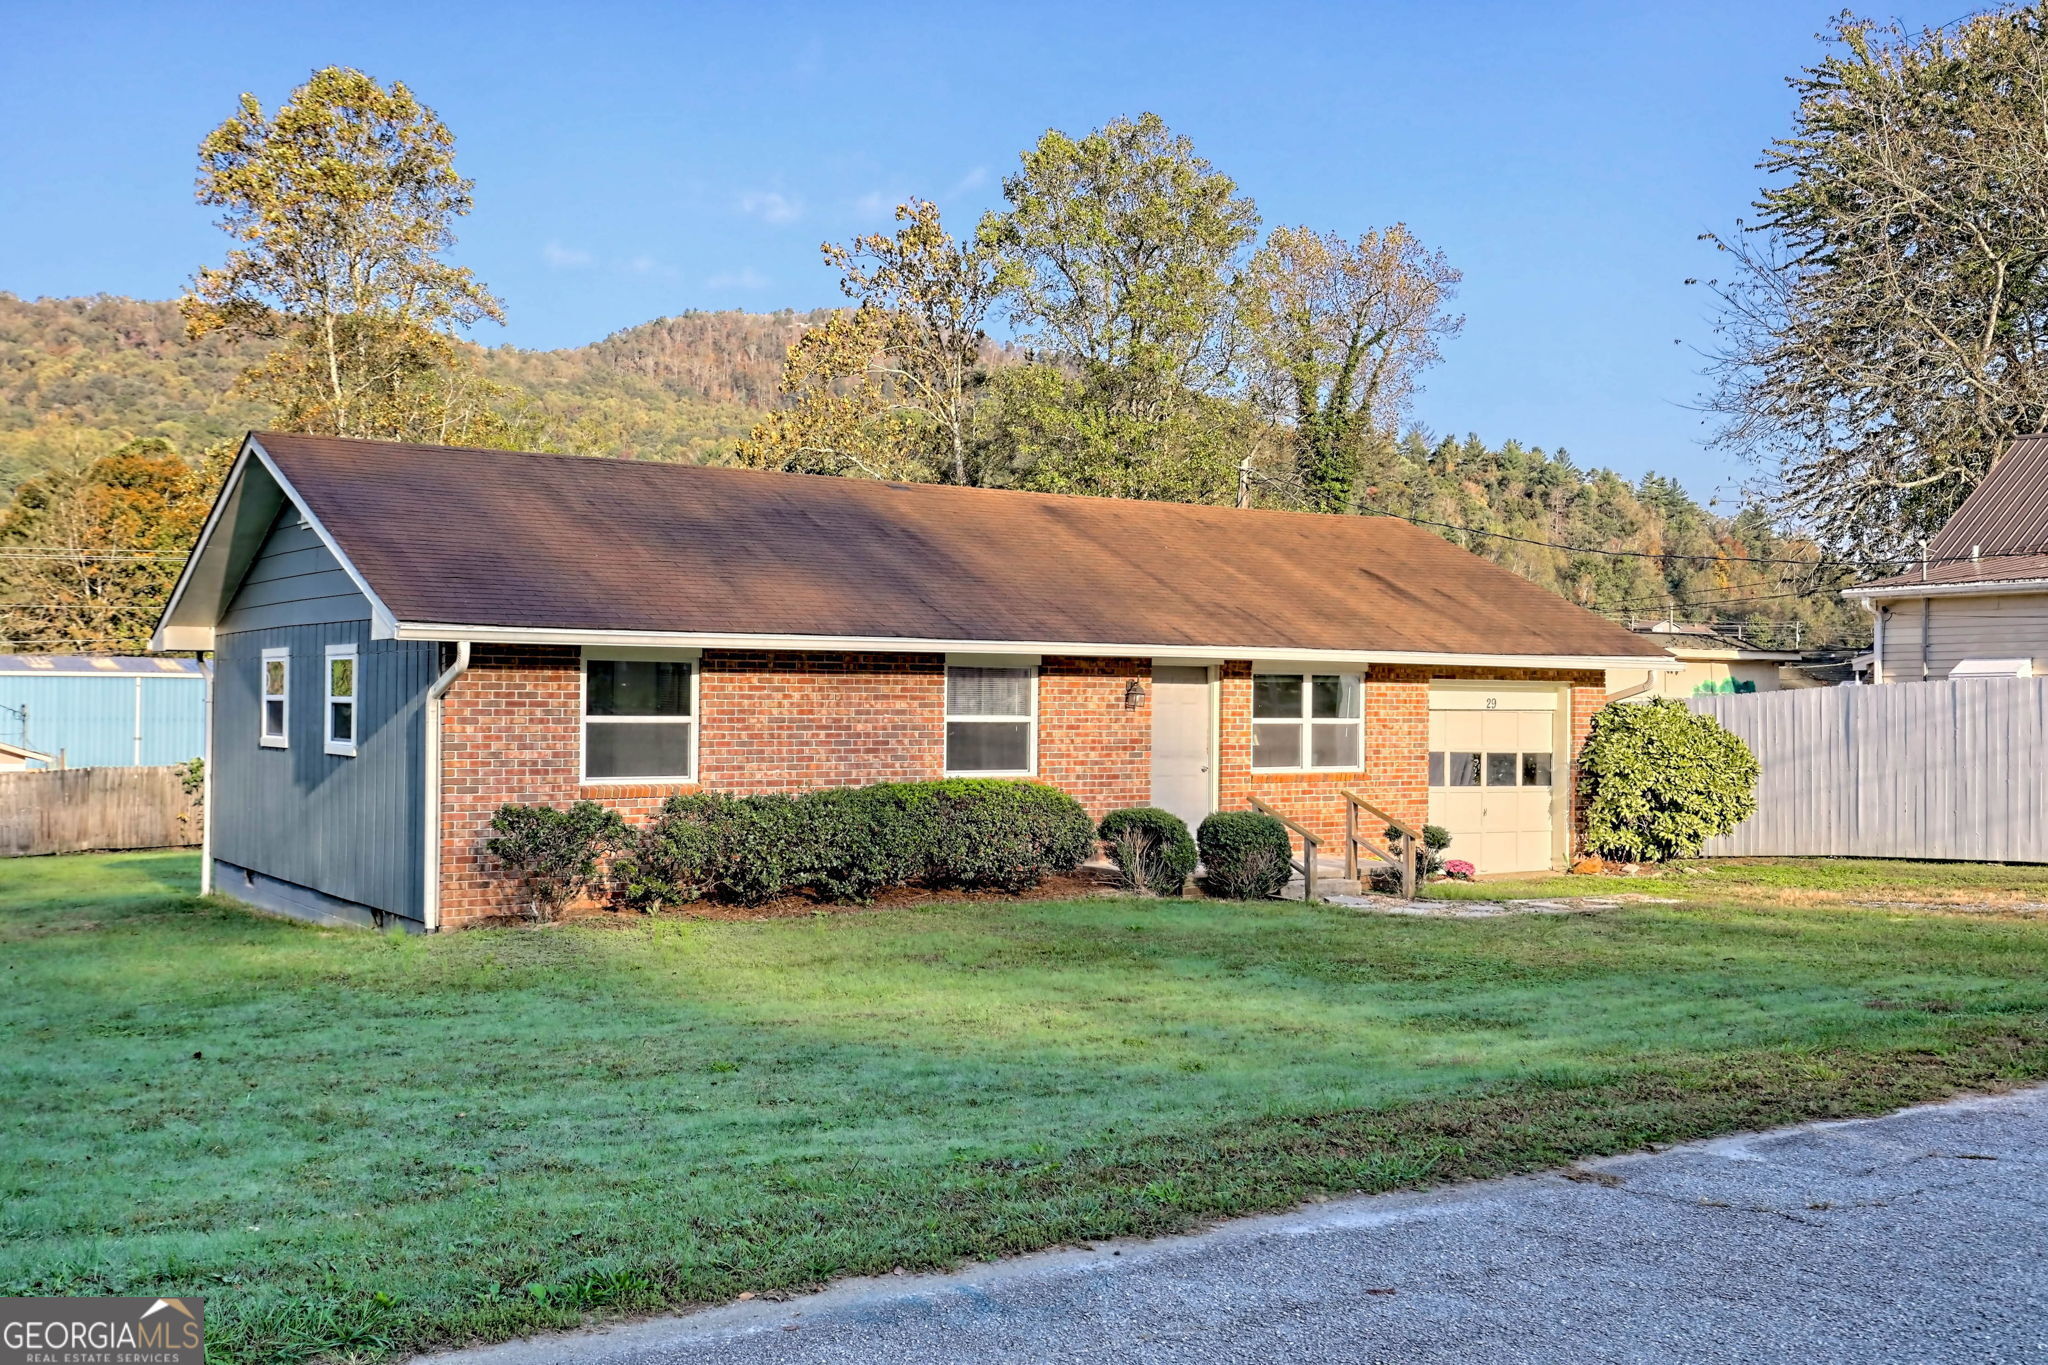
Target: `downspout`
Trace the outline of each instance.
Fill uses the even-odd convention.
[[[214,794],[215,670],[195,651],[194,657],[202,673],[204,694],[203,718],[205,730],[202,748],[200,814],[202,833],[202,860],[200,892],[203,896],[213,891],[213,870],[212,837],[215,819]]]
[[[1875,619],[1871,678],[1872,684],[1881,684],[1885,682],[1884,669],[1884,637],[1885,625],[1889,610],[1888,605],[1869,602],[1866,598],[1866,605],[1871,607]]]
[[[429,932],[438,930],[440,914],[441,813],[442,775],[441,750],[442,699],[455,682],[470,667],[471,643],[465,640],[456,642],[454,661],[432,683],[427,693],[425,725],[425,787],[424,818],[427,823],[424,842],[422,921]]]

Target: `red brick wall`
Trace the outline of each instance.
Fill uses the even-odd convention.
[[[1072,794],[1098,820],[1113,808],[1150,805],[1151,701],[1151,660],[1047,657],[1040,667],[1038,761],[1039,778]],[[1140,683],[1138,696],[1129,692],[1132,681]]]
[[[1364,680],[1365,768],[1353,773],[1261,773],[1251,770],[1251,665],[1231,662],[1222,668],[1219,765],[1221,809],[1244,810],[1253,795],[1323,838],[1322,857],[1341,860],[1345,802],[1339,793],[1347,788],[1396,817],[1419,827],[1427,818],[1428,693],[1431,681],[1476,680],[1572,683],[1572,756],[1582,747],[1592,715],[1605,701],[1605,680],[1602,672],[1444,666],[1373,666]],[[1368,829],[1368,835],[1377,839],[1380,829]]]
[[[587,797],[641,820],[671,794],[705,787],[745,794],[937,777],[943,766],[943,658],[938,655],[706,652],[699,673],[699,782],[694,784],[581,784],[580,652],[574,648],[478,646],[469,669],[444,699],[441,922],[445,927],[505,913],[505,883],[485,870],[481,850],[492,814],[505,802],[564,804]]]
[[[503,802],[557,804],[594,798],[638,821],[674,792],[707,788],[750,794],[939,777],[944,761],[944,661],[940,655],[712,651],[699,665],[699,784],[580,784],[580,654],[569,647],[477,646],[470,668],[444,699],[441,923],[449,928],[506,912],[506,885],[483,868],[481,848],[492,815]],[[1414,824],[1427,817],[1428,684],[1433,677],[1571,682],[1574,754],[1604,696],[1604,675],[1518,670],[1375,667],[1364,685],[1366,767],[1355,773],[1255,774],[1250,770],[1250,665],[1234,662],[1221,668],[1218,770],[1221,808],[1242,810],[1253,794],[1327,838],[1325,856],[1340,857],[1344,787]],[[1073,794],[1093,815],[1150,801],[1151,661],[1048,656],[1039,670],[1039,777]]]

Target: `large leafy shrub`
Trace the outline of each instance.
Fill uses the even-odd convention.
[[[639,827],[626,851],[613,863],[611,880],[615,896],[628,905],[649,911],[673,904],[694,901],[710,893],[716,880],[714,837],[705,814],[707,806],[728,798],[698,794],[670,796],[653,818]]]
[[[1706,839],[1726,834],[1755,810],[1759,765],[1746,745],[1711,716],[1696,714],[1677,701],[1656,698],[1645,702],[1611,703],[1594,715],[1591,732],[1580,758],[1584,846],[1601,857],[1637,861],[1659,861],[1697,855]]]
[[[926,785],[932,789],[929,858],[925,874],[928,884],[1019,891],[1035,885],[1047,876],[1070,872],[1086,860],[1094,847],[1095,827],[1079,803],[1061,790],[1035,783],[992,779],[951,779]]]
[[[1118,869],[1127,889],[1177,896],[1197,865],[1198,849],[1184,822],[1174,814],[1157,808],[1129,808],[1109,812],[1096,831]]]
[[[1259,812],[1220,811],[1205,818],[1196,832],[1207,889],[1214,895],[1234,899],[1269,899],[1281,894],[1292,874],[1290,841],[1285,826],[1276,818]]]
[[[505,804],[494,814],[484,848],[517,882],[529,916],[537,920],[553,920],[567,902],[590,885],[605,859],[626,838],[626,825],[618,813],[586,799],[563,811],[547,805]]]

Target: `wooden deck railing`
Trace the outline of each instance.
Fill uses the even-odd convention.
[[[1292,866],[1301,871],[1304,885],[1304,902],[1313,902],[1316,898],[1317,864],[1320,839],[1304,826],[1290,819],[1257,797],[1251,796],[1246,798],[1254,810],[1274,817],[1303,841],[1303,858],[1298,862],[1290,861]]]
[[[1403,899],[1413,900],[1416,888],[1417,849],[1423,836],[1411,826],[1382,810],[1352,791],[1343,790],[1339,792],[1346,802],[1345,827],[1345,854],[1346,878],[1358,880],[1358,853],[1361,848],[1400,873]],[[1358,815],[1361,810],[1375,816],[1396,833],[1395,848],[1383,848],[1358,832]]]

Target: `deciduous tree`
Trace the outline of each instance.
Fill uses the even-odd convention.
[[[1726,306],[1716,409],[1725,419],[1722,440],[1761,459],[1775,476],[1777,504],[1834,549],[1875,561],[1896,560],[1941,523],[2016,435],[2039,431],[2048,412],[2048,6],[2030,5],[1974,16],[1947,28],[1916,31],[1845,16],[1836,23],[1837,47],[1791,82],[1799,101],[1794,133],[1771,146],[1762,165],[1780,180],[1761,194],[1756,221],[1713,239],[1734,265],[1730,277],[1712,283]]]
[[[323,434],[487,444],[504,435],[497,409],[505,394],[477,374],[455,339],[462,328],[485,319],[502,321],[501,305],[469,271],[441,259],[453,242],[452,223],[471,209],[471,183],[454,170],[452,133],[402,82],[384,86],[358,70],[330,67],[316,72],[272,115],[247,93],[234,114],[201,143],[198,199],[224,211],[219,224],[238,242],[220,266],[200,270],[182,304],[193,335],[221,332],[285,342],[243,376],[248,389],[276,405],[287,428]]]
[[[1351,511],[1357,481],[1372,447],[1390,448],[1420,372],[1439,358],[1438,344],[1458,331],[1463,321],[1445,308],[1460,277],[1440,252],[1429,251],[1400,224],[1355,239],[1300,227],[1277,227],[1251,260],[1238,289],[1252,389],[1265,412],[1293,432],[1297,482],[1310,509],[1329,512]]]

